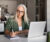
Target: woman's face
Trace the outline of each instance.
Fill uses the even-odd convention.
[[[20,5],[17,9],[17,16],[21,18],[22,18],[23,15],[24,17],[24,8],[21,6]]]

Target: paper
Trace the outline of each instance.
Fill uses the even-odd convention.
[[[19,36],[15,36],[17,37],[10,38],[10,40],[20,39],[20,37]]]

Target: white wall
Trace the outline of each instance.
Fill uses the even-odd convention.
[[[50,0],[47,0],[47,30],[49,33],[50,29]]]

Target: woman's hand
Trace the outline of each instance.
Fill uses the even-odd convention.
[[[10,37],[14,37],[19,34],[20,34],[20,31],[15,31],[17,32],[10,32]]]
[[[10,32],[10,37],[15,37],[16,36],[15,32]]]

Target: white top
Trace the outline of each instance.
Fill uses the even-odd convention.
[[[22,31],[22,26],[19,26],[19,31]]]

